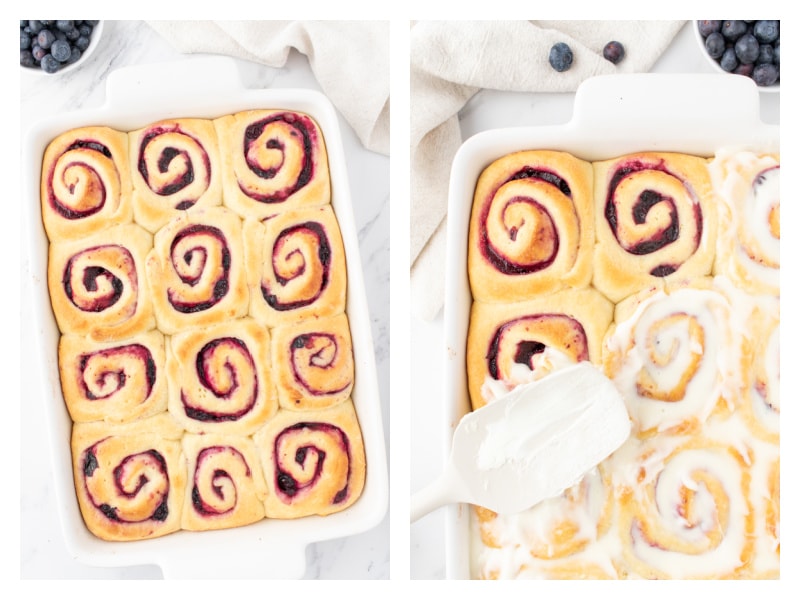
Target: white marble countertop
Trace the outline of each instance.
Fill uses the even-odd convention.
[[[67,552],[53,499],[51,462],[48,445],[41,442],[44,402],[37,396],[23,398],[21,411],[20,574],[22,579],[157,579],[162,577],[160,568],[150,565],[110,568],[97,568],[80,564]],[[339,115],[370,314],[387,453],[389,442],[389,158],[364,149],[350,126]],[[114,69],[130,65],[184,60],[187,56],[179,54],[143,21],[106,22],[101,44],[83,67],[65,76],[31,77],[24,74],[21,81],[21,135],[40,118],[64,112],[100,106],[104,102],[105,77]],[[377,527],[359,535],[313,544],[307,550],[306,579],[387,579],[389,575],[389,514]],[[244,61],[236,61],[246,88],[307,88],[321,91],[305,57],[292,51],[285,67],[276,69]],[[22,331],[21,339],[21,390],[39,389],[33,343]],[[30,272],[24,250],[21,254],[21,323],[30,322]]]
[[[438,402],[443,385],[440,375],[444,369],[443,317],[441,311],[435,320],[428,322],[412,317],[410,337],[412,349],[410,371],[413,375],[410,387],[411,414],[410,418],[414,442],[411,447],[410,467],[412,492],[421,488],[441,471],[448,443],[443,410]],[[534,94],[510,93],[482,90],[460,112],[459,119],[464,140],[478,132],[498,127],[554,125],[568,122],[572,117],[574,94]],[[445,577],[446,536],[444,510],[440,510],[424,517],[412,525],[410,536],[410,574],[412,579],[441,579]],[[712,69],[696,44],[691,24],[687,23],[677,34],[672,43],[650,71],[661,73],[712,73]],[[780,94],[761,93],[761,118],[765,123],[779,124]]]

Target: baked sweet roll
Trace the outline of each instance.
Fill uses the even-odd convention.
[[[325,206],[284,212],[262,223],[251,219],[244,222],[244,234],[246,239],[247,269],[250,292],[250,315],[271,326],[317,317],[333,316],[345,311],[347,279],[345,252],[337,219],[330,204]]]
[[[665,434],[640,443],[632,442],[616,458],[624,457],[628,467],[614,469],[614,480],[618,490],[619,532],[624,560],[622,578],[669,579],[717,579],[746,578],[753,556],[753,508],[750,501],[750,478],[748,469],[752,458],[749,449],[719,442],[702,435],[688,437]],[[633,456],[623,456],[629,451]]]
[[[108,127],[92,126],[73,129],[58,136],[48,145],[43,156],[40,192],[42,219],[48,238],[52,241],[75,239],[98,233],[112,226],[131,222],[133,218],[131,198],[131,180],[129,171],[127,134]]]
[[[136,221],[144,227],[154,233],[182,211],[197,207],[218,206],[222,201],[222,171],[220,163],[216,130],[212,120],[191,118],[158,121],[130,133],[131,176],[133,185],[133,208]]]
[[[617,573],[613,553],[608,550],[610,541],[613,548],[613,540],[606,540],[610,531],[613,537],[614,497],[613,486],[607,469],[602,464],[589,471],[581,481],[558,496],[547,499],[533,507],[514,515],[499,515],[487,509],[476,507],[474,513],[483,545],[480,550],[481,579],[523,579],[528,577],[554,579],[616,579]]]
[[[158,328],[168,335],[188,328],[218,323],[246,315],[249,303],[242,236],[242,221],[236,214],[221,206],[185,212],[171,221],[155,234],[153,248],[147,256],[147,275],[150,283]]]
[[[341,511],[352,505],[360,497],[364,486],[366,470],[366,457],[360,428],[352,400],[327,409],[300,411],[280,410],[264,427],[253,435],[259,449],[268,490],[266,505],[266,518],[290,519],[311,515],[326,515]]]
[[[512,390],[518,384],[533,380],[561,365],[574,362],[589,361],[599,364],[602,357],[602,340],[611,321],[613,308],[610,302],[592,288],[563,291],[522,302],[503,304],[473,302],[467,339],[467,365],[469,392],[473,410]]]
[[[615,320],[604,342],[604,369],[622,394],[632,420],[634,435],[645,437],[665,432],[693,433],[714,414],[724,416],[733,411],[744,387],[741,366],[744,359],[741,335],[735,325],[744,316],[737,313],[728,295],[709,277],[674,284],[669,287],[649,288],[616,305]]]
[[[199,531],[238,527],[264,519],[266,490],[255,442],[249,437],[213,434],[187,434],[183,439],[183,450],[188,466],[188,479],[181,527],[186,530]]]
[[[282,110],[249,110],[217,118],[214,123],[218,133],[223,170],[224,192],[224,204],[244,217],[267,218],[283,210],[330,203],[331,189],[327,151],[324,137],[315,120],[310,116],[301,112]]]
[[[707,158],[675,153],[639,153],[594,163],[596,238],[593,285],[615,303],[627,296],[662,280],[671,281],[711,274],[717,236],[717,220],[716,201],[711,184]]]
[[[68,412],[74,422],[100,421],[113,422],[125,422],[147,417],[167,409],[167,381],[164,336],[155,329],[124,340],[101,343],[79,335],[62,335],[58,349],[58,360],[62,393]]]
[[[181,452],[182,429],[166,412],[156,416],[122,425],[111,426],[104,422],[79,423],[74,425],[71,441],[75,487],[82,516],[89,530],[100,539],[116,541],[135,540],[159,537],[176,531],[180,528],[186,481],[186,469]]]
[[[755,294],[779,294],[780,248],[780,157],[776,154],[758,154],[753,152],[728,149],[718,152],[709,166],[713,184],[720,203],[720,234],[718,238],[715,273],[727,276],[743,289]]]
[[[69,241],[50,243],[48,263],[48,286],[51,303],[58,327],[62,333],[86,336],[96,341],[105,341],[129,337],[153,328],[155,322],[145,269],[146,255],[152,245],[152,234],[132,223],[113,227],[100,233]]]
[[[591,281],[591,261],[594,239],[594,227],[592,207],[592,165],[567,153],[550,151],[523,151],[507,155],[495,161],[481,173],[476,186],[470,220],[468,250],[468,271],[473,297],[481,302],[505,302],[518,300],[568,287],[584,287]]]
[[[177,421],[189,432],[198,433],[211,432],[250,435],[275,413],[278,405],[270,368],[270,338],[268,329],[248,317],[206,327],[183,331],[171,336],[167,357],[167,370],[170,378],[169,399],[169,410]]]
[[[343,402],[349,398],[354,384],[354,360],[349,323],[345,313],[331,317],[305,320],[298,323],[277,327],[272,330],[272,356],[274,373],[280,405],[288,409],[321,409]]]
[[[750,571],[750,579],[778,579],[780,575],[780,469],[779,446],[760,446],[760,455],[755,459],[751,472],[751,501],[754,512],[754,551]]]

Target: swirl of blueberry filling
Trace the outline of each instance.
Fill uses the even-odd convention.
[[[479,220],[480,225],[479,242],[483,256],[500,272],[507,275],[521,275],[538,272],[550,266],[557,256],[560,242],[557,223],[547,206],[532,196],[516,195],[510,198],[504,198],[501,208],[494,207],[494,200],[498,190],[510,182],[525,180],[541,182],[554,186],[564,196],[572,198],[569,182],[553,172],[533,167],[524,167],[498,185],[492,193],[493,202],[486,203]],[[499,226],[490,230],[489,222],[492,218],[498,222]]]
[[[260,192],[249,188],[240,182],[240,187],[243,192],[255,200],[264,203],[281,203],[309,183],[314,175],[313,153],[317,138],[316,128],[308,117],[290,112],[285,112],[272,115],[247,126],[243,139],[243,151],[248,168],[257,178],[265,183]]]
[[[191,493],[192,505],[197,512],[205,516],[226,514],[236,508],[238,495],[237,490],[237,478],[239,474],[245,477],[251,477],[251,470],[244,457],[237,449],[229,446],[214,446],[205,448],[197,456],[192,488]]]
[[[317,222],[306,222],[288,228],[278,236],[273,246],[272,261],[272,268],[275,275],[275,283],[274,288],[269,282],[262,280],[261,291],[266,302],[274,309],[280,311],[287,311],[307,306],[317,300],[328,284],[331,259],[331,248],[323,226]],[[295,295],[287,298],[282,297],[290,294]]]
[[[172,127],[154,127],[145,134],[140,145],[137,166],[142,178],[153,192],[161,196],[170,197],[176,210],[186,210],[193,206],[202,194],[208,188],[211,176],[211,161],[201,142],[176,125]],[[196,181],[199,185],[193,186]]]
[[[563,314],[536,314],[517,318],[504,323],[496,331],[489,344],[487,355],[488,372],[494,380],[505,380],[510,378],[510,370],[514,364],[521,364],[531,370],[535,370],[534,356],[544,352],[547,347],[553,347],[571,357],[577,362],[589,360],[588,343],[584,327],[576,320]]]
[[[170,257],[173,268],[185,288],[178,289],[170,288],[167,291],[169,303],[180,313],[193,313],[206,310],[217,304],[227,293],[229,288],[229,275],[231,263],[231,254],[222,231],[215,227],[196,224],[185,228],[176,235],[170,247]]]
[[[110,477],[101,469],[98,454],[102,452],[103,439],[85,451],[82,467],[87,494],[94,507],[112,521],[123,523],[137,523],[149,520],[164,522],[169,514],[168,503],[170,487],[166,460],[157,450],[150,450],[126,456],[114,467]]]
[[[117,304],[122,296],[127,285],[134,289],[138,288],[138,280],[134,260],[129,251],[121,246],[113,245],[104,245],[86,249],[74,255],[67,261],[62,278],[62,282],[67,298],[79,309],[88,312],[101,312]]]
[[[131,344],[84,354],[79,357],[79,370],[81,374],[81,383],[84,395],[89,400],[107,400],[124,391],[141,396],[140,402],[145,401],[150,395],[156,380],[156,365],[151,353],[146,347],[140,344]],[[144,386],[129,387],[125,385],[129,382],[144,382]]]
[[[275,459],[276,471],[275,475],[276,489],[289,502],[296,497],[311,493],[320,481],[328,460],[336,461],[327,455],[334,452],[344,457],[347,462],[346,474],[342,473],[331,485],[335,486],[335,492],[332,498],[332,504],[337,504],[347,500],[350,475],[350,450],[348,438],[344,431],[330,423],[310,422],[300,422],[284,430],[276,437],[273,450]]]
[[[236,421],[251,411],[256,402],[259,383],[256,365],[251,353],[243,341],[235,337],[216,338],[205,344],[196,357],[195,368],[198,383],[212,394],[192,396],[184,389],[180,390],[185,413],[189,418],[204,422],[217,422]]]
[[[307,333],[293,338],[291,345],[291,360],[292,370],[295,380],[301,384],[303,388],[313,395],[335,394],[344,390],[351,384],[350,380],[338,384],[334,372],[343,366],[345,358],[339,348],[339,344],[335,335],[328,333]]]
[[[115,177],[118,183],[119,177],[110,150],[100,142],[92,140],[75,140],[55,163],[48,176],[47,184],[49,204],[59,215],[68,220],[75,220],[88,217],[101,211],[106,204],[109,191],[104,177]]]
[[[652,254],[660,251],[677,241],[682,233],[682,228],[689,230],[689,223],[682,224],[680,216],[682,199],[663,193],[657,189],[642,189],[635,199],[618,198],[617,190],[626,179],[648,171],[657,171],[675,179],[680,179],[675,174],[669,171],[663,161],[656,163],[649,163],[637,160],[629,161],[618,167],[609,184],[604,210],[605,218],[620,246],[628,253],[639,256]],[[699,248],[703,225],[702,210],[691,188],[686,182],[682,182],[682,186],[691,202],[690,218],[694,220],[694,236],[690,256]],[[664,277],[676,271],[681,265],[675,261],[658,265],[651,270],[650,274],[657,277]],[[660,222],[656,230],[650,230],[642,237],[628,233],[650,221],[656,222]]]

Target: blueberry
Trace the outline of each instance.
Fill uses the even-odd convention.
[[[66,38],[68,40],[72,42],[73,42],[79,38],[81,34],[80,33],[79,29],[77,27],[73,27],[73,28],[65,32]]]
[[[42,69],[46,72],[51,74],[57,72],[61,67],[61,63],[51,54],[46,54],[42,59],[40,65]]]
[[[774,64],[779,65],[780,65],[780,40],[777,40],[773,47],[774,51],[773,49],[774,54],[773,59]]]
[[[717,32],[713,32],[705,39],[705,46],[708,53],[712,58],[717,59],[721,57],[725,50],[726,46],[725,40],[721,33]]]
[[[60,62],[66,62],[70,58],[72,49],[69,43],[65,40],[56,40],[51,46],[50,50],[53,57]]]
[[[28,25],[30,32],[35,35],[37,34],[44,28],[40,21],[36,20],[29,20]]]
[[[35,43],[31,49],[34,59],[38,62],[40,62],[44,56],[48,53],[47,50],[43,49],[42,47]]]
[[[549,62],[553,69],[559,72],[563,72],[567,70],[571,67],[573,60],[573,54],[570,48],[566,43],[558,42],[551,49],[549,55]]]
[[[754,69],[754,63],[747,63],[745,64],[740,64],[734,69],[733,73],[744,76],[751,77]]]
[[[752,78],[758,86],[769,86],[776,83],[779,77],[779,69],[773,64],[760,64],[755,67],[752,74]]]
[[[702,20],[698,22],[698,26],[699,32],[702,37],[706,38],[712,33],[719,32],[721,28],[722,22],[721,20]]]
[[[780,34],[779,28],[780,24],[780,20],[760,20],[755,22],[753,29],[753,33],[757,40],[762,43],[771,43],[775,41],[779,38]]]
[[[71,47],[71,53],[69,58],[66,62],[66,64],[72,64],[78,61],[82,55],[82,53],[77,47]]]
[[[83,52],[89,47],[90,43],[90,37],[82,35],[74,42],[74,46]]]
[[[26,49],[20,49],[20,65],[26,67],[37,67],[36,62],[31,51]]]
[[[26,50],[31,48],[32,42],[30,34],[20,31],[20,50]]]
[[[41,47],[45,49],[49,49],[52,44],[55,40],[55,36],[52,31],[48,29],[44,29],[39,32],[37,37],[38,43]]]
[[[759,54],[755,62],[756,64],[773,63],[774,61],[775,52],[774,47],[770,44],[761,44],[759,48]]]
[[[55,25],[56,29],[63,32],[66,32],[74,28],[74,20],[56,20]]]
[[[90,37],[93,30],[93,26],[84,23],[78,27],[78,30],[81,36]]]
[[[759,55],[760,47],[757,39],[751,34],[744,34],[736,41],[734,47],[737,58],[740,63],[751,64],[755,62]]]
[[[743,20],[727,20],[722,22],[721,31],[725,38],[730,41],[735,41],[745,33],[747,32],[748,25]]]
[[[603,55],[606,60],[608,60],[614,64],[617,64],[624,58],[625,52],[623,45],[617,41],[609,41],[603,49]]]
[[[736,56],[735,49],[732,47],[728,47],[724,52],[720,60],[720,67],[727,72],[732,72],[738,67],[739,63]]]

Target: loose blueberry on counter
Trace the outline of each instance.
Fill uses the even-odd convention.
[[[605,46],[603,50],[603,55],[606,60],[608,60],[614,64],[618,64],[624,57],[625,53],[624,47],[619,41],[610,41]]]
[[[549,62],[553,69],[559,72],[563,72],[567,70],[571,67],[573,60],[573,53],[569,46],[563,42],[559,42],[552,46],[549,55]]]

